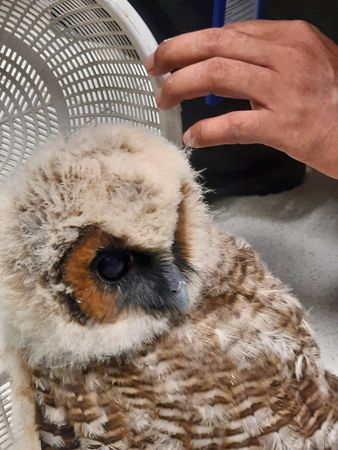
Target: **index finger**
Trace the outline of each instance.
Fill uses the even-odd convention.
[[[145,65],[150,75],[161,75],[186,66],[214,57],[221,57],[240,61],[264,67],[271,68],[278,48],[273,42],[266,41],[261,38],[243,32],[234,27],[226,27],[222,28],[214,28],[202,30],[177,36],[160,44],[155,53],[146,60]]]

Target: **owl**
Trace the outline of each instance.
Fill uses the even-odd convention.
[[[145,130],[119,125],[107,125],[80,131],[67,140],[55,140],[37,152],[0,191],[0,309],[6,343],[6,356],[13,387],[13,424],[17,437],[16,450],[338,450],[338,381],[323,369],[317,344],[299,303],[279,280],[272,276],[255,252],[243,241],[219,229],[203,200],[202,190],[185,154],[163,138]]]

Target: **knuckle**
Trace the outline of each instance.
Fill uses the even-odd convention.
[[[166,61],[170,58],[171,52],[169,42],[162,42],[155,51],[154,58],[156,64],[161,64],[161,63]]]
[[[208,30],[208,33],[206,37],[206,44],[208,52],[212,55],[213,54],[217,53],[222,47],[222,45],[223,29],[219,28],[215,28]]]
[[[205,129],[202,123],[198,122],[192,127],[193,143],[194,143],[198,145],[204,145],[206,142]]]
[[[243,139],[243,134],[244,124],[242,119],[240,119],[237,115],[233,115],[230,114],[227,121],[227,125],[229,136],[231,136],[231,140],[235,143],[240,143],[241,139],[242,137]]]
[[[322,54],[323,50],[325,51],[323,43],[319,36],[319,32],[317,28],[311,24],[307,22],[299,20],[294,24],[295,36],[295,45],[298,50],[298,54],[302,61],[312,59],[312,61],[317,61],[318,57]]]
[[[208,65],[207,69],[211,79],[212,87],[218,86],[219,84],[224,78],[226,74],[227,69],[227,65],[223,58],[217,57],[215,57],[208,60]]]
[[[309,23],[303,20],[297,20],[293,21],[293,26],[295,33],[296,33],[301,36],[307,36],[310,34],[314,34],[314,26]]]
[[[242,47],[246,45],[247,37],[243,32],[236,28],[235,24],[229,27],[228,24],[224,30],[225,33],[223,41],[223,48],[225,44],[228,50],[229,48],[234,48],[234,49]]]
[[[175,75],[170,75],[163,81],[162,86],[162,95],[166,97],[169,97],[173,95],[175,83]]]

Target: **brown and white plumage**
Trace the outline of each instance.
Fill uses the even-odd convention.
[[[326,374],[321,365],[317,346],[299,303],[278,280],[273,277],[248,245],[218,230],[201,199],[201,192],[185,155],[163,139],[141,130],[116,126],[81,131],[69,141],[50,144],[50,148],[37,153],[2,191],[0,210],[0,250],[1,314],[4,322],[14,388],[17,424],[23,424],[24,432],[16,446],[20,450],[42,450],[185,450],[196,449],[329,450],[338,449],[338,383],[334,376]],[[103,275],[113,269],[119,277],[110,283]]]

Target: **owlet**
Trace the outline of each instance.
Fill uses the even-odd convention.
[[[163,138],[140,129],[109,125],[80,131],[67,141],[55,141],[36,153],[0,191],[0,309],[5,331],[7,359],[12,380],[14,403],[14,428],[19,429],[16,450],[338,450],[338,381],[323,370],[317,344],[299,303],[279,280],[272,276],[256,254],[246,243],[218,229],[202,198],[201,188],[185,154]]]

